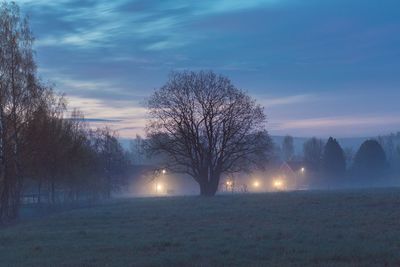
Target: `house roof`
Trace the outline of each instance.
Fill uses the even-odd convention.
[[[284,161],[279,169],[280,171],[285,173],[288,174],[292,175],[296,175],[296,173],[300,171],[304,166],[303,162],[297,161]]]

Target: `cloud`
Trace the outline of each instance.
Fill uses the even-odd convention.
[[[136,135],[134,134],[143,134],[146,123],[147,115],[147,109],[144,107],[129,101],[115,101],[117,100],[104,101],[97,99],[83,98],[74,96],[70,96],[68,99],[69,112],[76,108],[83,112],[85,119],[89,124],[93,128],[107,126],[115,130],[118,130],[121,137],[131,137]]]
[[[226,13],[240,11],[248,9],[261,8],[259,7],[273,6],[278,4],[282,4],[286,0],[250,0],[242,1],[220,0],[216,0],[214,1],[199,1],[199,9],[197,14],[205,14]]]
[[[153,89],[162,86],[170,71],[210,69],[228,76],[257,99],[266,109],[271,125],[277,131],[310,134],[345,131],[351,133],[376,130],[386,127],[380,119],[386,118],[390,129],[400,126],[394,118],[390,119],[385,115],[396,109],[400,82],[398,73],[399,37],[400,21],[397,13],[399,1],[389,0],[382,6],[378,0],[365,1],[351,0],[346,2],[346,11],[336,0],[249,0],[245,1],[223,0],[162,0],[86,0],[18,0],[23,11],[30,14],[33,30],[37,39],[36,46],[40,74],[55,84],[57,89],[67,93],[72,107],[81,107],[89,118],[99,118],[109,120],[121,120],[106,122],[125,132],[144,128],[146,114],[140,103]],[[376,109],[376,116],[351,116],[348,114],[365,114]]]
[[[82,120],[83,121],[85,121],[91,123],[108,123],[117,122],[121,122],[122,120],[109,119],[95,118],[85,118],[83,119]],[[74,118],[66,118],[68,119],[75,120]],[[77,120],[81,120],[81,119],[79,119]]]
[[[313,127],[314,128],[319,127],[323,128],[330,127],[355,126],[364,125],[384,125],[396,123],[396,124],[400,124],[400,117],[396,116],[377,116],[373,117],[365,116],[354,117],[350,116],[348,117],[340,117],[322,118],[302,119],[304,120],[289,121],[282,124],[281,123],[281,127],[286,128],[309,128]]]
[[[382,115],[345,116],[335,117],[326,117],[310,118],[294,120],[282,120],[271,124],[271,132],[278,134],[290,133],[296,136],[313,136],[317,134],[321,136],[328,136],[332,135],[341,136],[360,136],[385,134],[393,131],[397,131],[400,127],[400,115],[387,115]]]
[[[81,109],[88,118],[94,117],[106,119],[121,120],[137,120],[138,122],[146,118],[147,114],[146,108],[130,101],[118,100],[113,100],[105,101],[93,98],[85,98],[74,96],[69,96],[68,99],[69,109],[72,110],[75,108]]]
[[[83,49],[99,47],[110,47],[115,46],[117,41],[129,40],[138,43],[146,42],[141,46],[145,50],[165,50],[182,47],[198,40],[201,36],[195,36],[191,34],[188,26],[192,22],[193,17],[200,18],[218,14],[241,11],[249,9],[274,5],[284,0],[260,0],[236,1],[218,0],[196,1],[150,1],[146,2],[121,0],[109,1],[104,0],[83,2],[75,1],[18,0],[20,4],[33,15],[36,20],[45,21],[49,18],[49,10],[58,17],[50,17],[50,19],[62,22],[64,27],[68,27],[71,31],[52,31],[51,34],[41,33],[42,38],[36,43],[37,47],[60,46],[73,46]],[[53,27],[49,23],[46,27]]]
[[[59,71],[42,68],[38,69],[41,74],[51,78],[51,84],[54,84],[56,90],[67,94],[67,96],[91,99],[97,99],[101,101],[107,102],[112,105],[115,102],[122,100],[127,102],[136,103],[144,99],[145,97],[142,92],[141,96],[135,92],[131,92],[121,85],[118,84],[108,77],[99,77],[95,79],[86,77],[73,77],[77,75],[71,75],[63,74],[63,71]]]
[[[274,107],[274,106],[291,105],[295,104],[304,103],[317,100],[318,98],[317,96],[309,94],[302,94],[300,95],[294,95],[272,98],[267,97],[261,101],[267,108]]]

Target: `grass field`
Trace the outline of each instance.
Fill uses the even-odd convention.
[[[378,189],[377,190],[300,192],[245,195],[229,195],[212,198],[186,197],[127,199],[117,200],[95,208],[74,210],[26,222],[0,230],[0,266],[268,266],[400,266],[400,189]]]

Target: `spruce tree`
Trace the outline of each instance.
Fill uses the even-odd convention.
[[[337,140],[331,137],[330,137],[327,142],[324,149],[323,159],[322,162],[323,170],[326,175],[333,176],[339,176],[344,174],[346,169],[346,162],[343,150],[342,149]]]

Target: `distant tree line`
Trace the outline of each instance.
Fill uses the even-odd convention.
[[[18,6],[14,3],[2,2],[0,6],[0,224],[18,217],[22,199],[25,193],[35,191],[39,202],[44,201],[43,197],[46,196],[46,202],[53,203],[84,198],[97,199],[101,197],[110,197],[112,191],[118,187],[123,181],[124,173],[129,163],[125,154],[117,139],[116,133],[108,129],[90,129],[84,121],[83,115],[77,111],[73,112],[71,116],[67,117],[67,108],[64,97],[54,93],[51,87],[47,86],[38,79],[34,57],[33,44],[34,39],[29,26],[27,19],[21,16]]]
[[[353,149],[349,148],[342,148],[337,139],[331,137],[325,142],[321,139],[314,137],[303,143],[303,152],[301,156],[296,156],[292,153],[289,158],[287,151],[294,151],[293,141],[292,137],[286,136],[282,143],[281,159],[286,160],[295,160],[303,162],[307,169],[308,176],[311,180],[311,184],[320,186],[335,185],[339,186],[346,185],[377,185],[384,182],[383,177],[390,177],[391,174],[398,172],[400,164],[400,135],[390,135],[367,140],[363,142],[357,152],[353,154]],[[391,154],[391,157],[386,156]]]
[[[131,144],[131,154],[125,153],[114,132],[107,128],[91,129],[85,122],[83,114],[76,110],[69,115],[64,95],[56,95],[52,88],[38,79],[32,46],[34,40],[27,19],[21,16],[17,4],[3,2],[0,7],[0,223],[17,218],[24,194],[31,191],[37,198],[37,202],[55,203],[69,201],[107,198],[125,182],[131,161],[142,162],[144,153],[158,158],[170,170],[191,176],[198,184],[201,196],[212,196],[216,194],[222,177],[236,173],[251,171],[255,168],[265,168],[279,150],[273,144],[266,128],[266,116],[262,107],[244,91],[234,86],[228,78],[210,71],[189,72],[173,72],[164,86],[155,91],[148,100],[149,120],[146,128],[147,136],[145,140],[138,136]],[[308,173],[314,182],[326,185],[354,182],[358,179],[372,180],[383,175],[391,164],[398,166],[400,147],[395,141],[398,136],[391,135],[377,140],[366,140],[355,155],[351,149],[342,149],[338,141],[331,137],[325,142],[313,137],[303,144],[303,159]],[[293,137],[285,136],[280,151],[284,161],[296,160]]]

